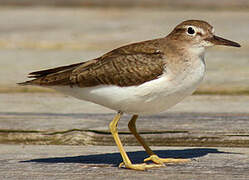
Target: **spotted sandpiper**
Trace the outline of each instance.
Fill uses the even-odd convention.
[[[157,167],[164,166],[164,163],[171,163],[188,162],[188,159],[159,158],[149,147],[138,133],[136,129],[136,120],[138,115],[158,113],[167,109],[179,102],[185,97],[192,94],[202,80],[205,72],[205,67],[204,56],[205,48],[215,45],[221,45],[239,47],[241,46],[237,43],[214,35],[214,29],[211,25],[204,21],[198,20],[187,20],[176,26],[170,34],[162,38],[135,43],[120,47],[109,52],[98,58],[87,61],[69,65],[30,73],[29,77],[34,79],[19,84],[22,85],[35,85],[49,87],[82,100],[89,101],[109,108],[118,112],[109,125],[112,134],[121,154],[123,161],[120,165],[130,169],[141,170]],[[144,161],[152,161],[152,164],[143,163],[139,164],[133,164],[127,155],[119,138],[117,128],[118,123],[123,113],[131,114],[133,115],[128,124],[130,131],[144,148],[149,156]]]

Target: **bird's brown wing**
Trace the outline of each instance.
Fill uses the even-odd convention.
[[[70,79],[71,83],[80,87],[88,87],[100,85],[116,85],[122,87],[128,86],[139,85],[147,81],[153,80],[162,75],[164,69],[165,63],[165,58],[164,54],[154,47],[147,46],[146,49],[140,44],[134,44],[122,47],[114,50],[104,55],[98,59],[90,61],[88,65],[84,64],[80,66],[73,70]]]
[[[22,85],[30,85],[53,86],[61,86],[70,85],[71,87],[75,86],[84,87],[89,87],[99,85],[116,85],[121,87],[137,85],[141,84],[147,81],[153,80],[162,74],[164,69],[165,61],[165,57],[163,53],[158,50],[156,40],[150,40],[152,41],[147,41],[133,44],[121,47],[107,53],[99,58],[95,59],[85,62],[55,68],[46,70],[33,72],[29,74],[31,78],[36,78],[34,79],[20,84]]]

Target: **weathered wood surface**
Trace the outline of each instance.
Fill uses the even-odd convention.
[[[152,179],[163,180],[167,179],[178,180],[188,179],[223,180],[248,180],[249,176],[249,148],[222,148],[212,147],[208,148],[188,147],[152,147],[158,155],[162,157],[185,158],[189,158],[193,161],[185,164],[169,164],[165,167],[146,171],[135,171],[117,168],[117,166],[122,160],[116,147],[112,146],[73,146],[29,145],[25,146],[21,145],[1,145],[0,152],[0,177],[5,180],[24,179],[33,179],[40,180],[47,179],[51,180],[60,179],[84,179],[82,180],[103,179],[128,180],[135,179],[151,180]],[[136,163],[141,163],[146,156],[142,148],[133,146],[134,147],[126,147],[129,157]]]
[[[132,0],[107,0],[103,1],[95,0],[73,0],[69,1],[65,0],[41,0],[43,1],[35,0],[21,0],[23,1],[15,0],[0,0],[0,5],[5,6],[15,6],[13,7],[20,6],[34,6],[65,7],[93,7],[97,8],[102,7],[106,7],[133,8],[141,7],[146,8],[152,8],[150,7],[157,8],[161,8],[163,7],[169,9],[178,9],[176,8],[185,9],[213,9],[217,10],[232,9],[240,10],[241,9],[249,9],[249,2],[245,0],[235,0],[237,1],[229,0],[224,0],[216,1],[204,0],[200,1],[190,0],[181,2],[169,0],[136,0],[136,3]]]
[[[114,145],[114,141],[108,129],[108,125],[115,114],[115,112],[87,102],[77,100],[73,98],[57,94],[31,94],[0,94],[0,143],[43,144],[102,145]],[[138,129],[150,144],[164,146],[168,145],[175,146],[216,146],[239,147],[249,147],[249,96],[191,96],[178,105],[167,112],[150,116],[141,116],[137,123]],[[124,143],[128,145],[137,145],[135,138],[129,132],[127,126],[130,116],[126,115],[120,120],[119,127],[119,132]]]

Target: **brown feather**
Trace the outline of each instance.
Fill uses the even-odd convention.
[[[69,78],[71,73],[74,68],[82,64],[84,64],[84,62],[80,62],[82,63],[70,64],[72,65],[62,66],[45,70],[37,71],[29,73],[29,78],[35,78],[35,79],[20,83],[17,84],[21,85],[39,85],[43,86],[60,85],[69,85],[70,83],[70,82]]]
[[[162,74],[164,69],[165,62],[165,58],[164,54],[159,51],[157,46],[158,44],[157,40],[150,40],[121,47],[110,52],[95,60],[89,61],[88,65],[84,64],[78,67],[73,71],[70,79],[74,85],[75,83],[80,87],[88,87],[100,85],[116,85],[121,87],[128,86],[138,85],[156,78]]]
[[[29,74],[31,78],[35,78],[35,79],[19,84],[24,85],[30,85],[53,86],[64,86],[66,85],[84,87],[88,87],[100,85],[116,85],[121,87],[128,86],[138,85],[156,78],[162,74],[164,69],[165,63],[165,57],[163,53],[159,50],[159,43],[160,39],[151,40],[132,44],[115,49],[105,54],[99,58],[91,60],[86,62],[63,66],[51,69],[33,72]]]
[[[33,72],[29,73],[29,77],[32,78],[36,78],[44,76],[49,74],[56,73],[60,71],[62,71],[66,69],[71,69],[69,68],[75,67],[84,63],[85,62],[81,62],[81,63],[72,64],[70,65],[62,66],[54,68],[44,70],[38,71]]]

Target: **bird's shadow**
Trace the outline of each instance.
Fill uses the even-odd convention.
[[[34,159],[23,161],[19,161],[23,163],[29,162],[44,163],[72,163],[93,164],[107,164],[115,166],[122,162],[122,157],[121,159],[120,153],[104,153],[102,154],[84,155],[80,156],[64,157],[54,157],[46,158]],[[214,148],[188,148],[190,149],[176,150],[158,150],[154,151],[159,157],[166,158],[184,158],[191,159],[201,157],[211,153],[220,153],[233,154],[235,153],[219,151],[218,149]],[[127,153],[131,160],[135,163],[139,163],[143,162],[143,159],[149,156],[143,151],[132,151],[134,152],[129,152]]]

